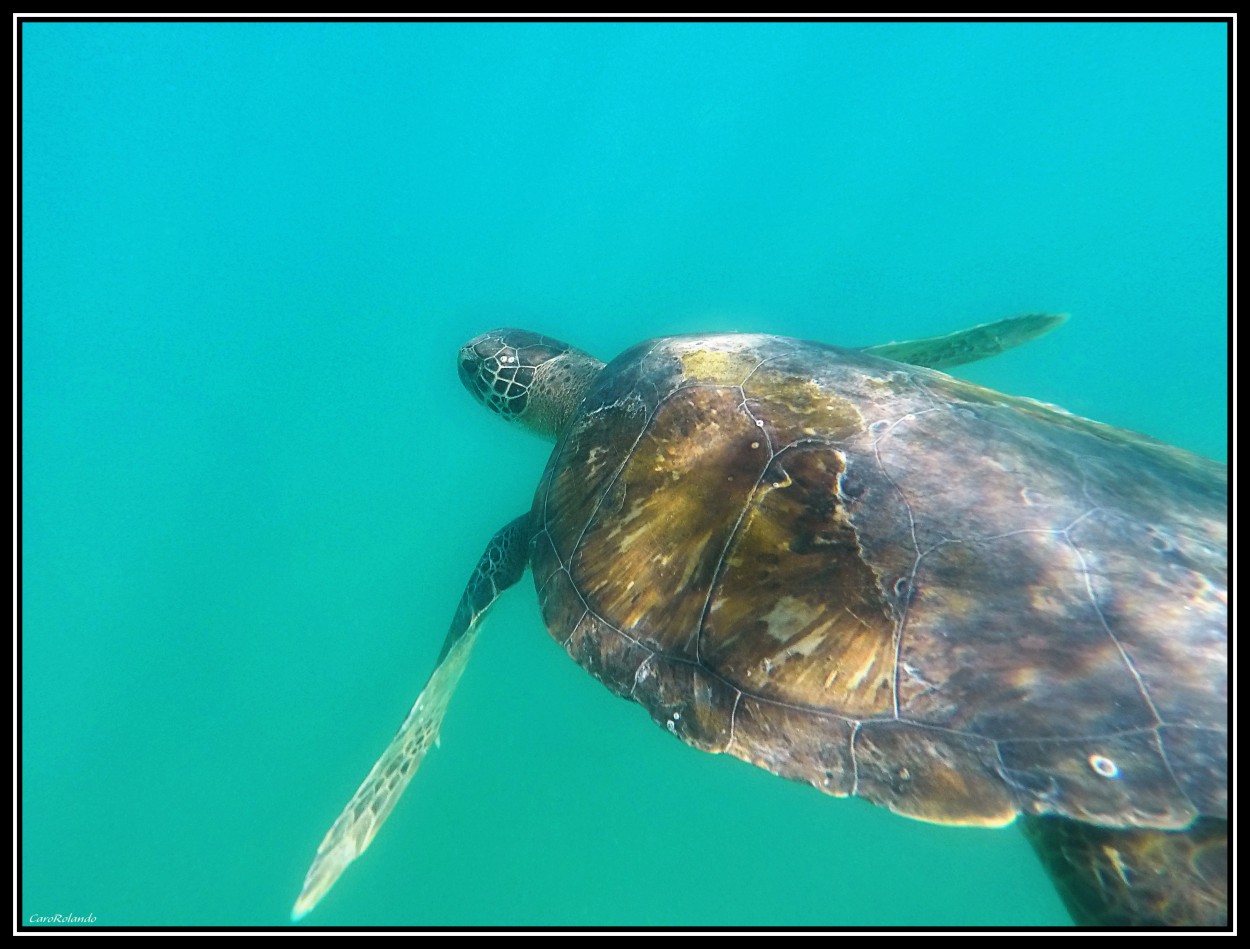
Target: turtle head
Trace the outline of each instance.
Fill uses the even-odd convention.
[[[604,363],[566,343],[534,332],[515,329],[496,329],[478,336],[459,349],[458,370],[462,383],[479,401],[509,421],[520,421],[528,428],[548,438],[556,438],[568,422]]]

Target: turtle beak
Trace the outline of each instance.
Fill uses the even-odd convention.
[[[468,344],[460,349],[457,362],[460,379],[466,386],[470,386],[470,380],[476,376],[480,370],[481,360]]]
[[[457,360],[458,373],[462,383],[479,401],[484,401],[486,387],[483,380],[483,359],[476,351],[472,342],[460,348]]]

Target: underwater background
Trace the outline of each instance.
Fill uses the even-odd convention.
[[[462,341],[500,324],[531,327],[607,358],[645,337],[706,330],[755,330],[855,346],[936,334],[1022,312],[1070,312],[1072,320],[1048,338],[956,374],[1224,459],[1227,434],[1227,29],[1220,23],[87,23],[21,25],[22,372],[21,917],[91,914],[99,926],[283,925],[320,839],[392,735],[430,671],[462,587],[491,533],[527,508],[551,446],[486,414],[460,387],[453,358]],[[578,668],[544,632],[528,577],[495,606],[433,751],[385,828],[303,925],[1065,925],[1069,918],[1021,833],[923,825],[857,800],[836,800],[733,760],[688,749]]]

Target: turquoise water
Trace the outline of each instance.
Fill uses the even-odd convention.
[[[1222,24],[37,24],[22,26],[23,534],[21,917],[90,913],[99,925],[284,925],[318,841],[387,741],[429,672],[463,584],[491,532],[527,507],[549,446],[484,414],[459,386],[452,357],[462,341],[494,325],[529,325],[607,358],[643,337],[698,330],[754,330],[860,345],[943,332],[1017,312],[1066,311],[1073,319],[1051,337],[960,374],[1223,459],[1226,440],[1226,48]],[[448,717],[441,742],[373,846],[305,922],[315,925],[1047,925],[1068,919],[1021,834],[928,826],[685,748],[581,671],[544,634],[528,579],[497,605]]]

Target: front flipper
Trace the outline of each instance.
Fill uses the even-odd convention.
[[[521,578],[527,564],[530,533],[528,514],[517,518],[495,534],[479,561],[465,589],[440,654],[438,664],[401,727],[321,842],[291,915],[294,922],[310,911],[324,896],[351,862],[364,852],[415,773],[428,748],[436,742],[447,706],[462,674],[479,629],[480,620],[499,594]]]
[[[987,358],[1042,336],[1056,328],[1068,319],[1067,315],[1034,314],[1009,318],[936,337],[865,347],[860,351],[904,363],[941,370]]]

